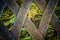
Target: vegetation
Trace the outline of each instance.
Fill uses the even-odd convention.
[[[31,5],[30,9],[28,13],[28,18],[32,20],[32,21],[35,25],[38,29],[39,22],[41,21],[41,20],[43,13],[40,9],[39,11],[39,9],[35,3],[33,2]],[[10,9],[6,7],[1,18],[0,19],[1,20],[3,21],[5,26],[7,26],[10,31],[12,29],[11,26],[12,28],[11,24],[12,26],[16,18],[15,14],[12,12],[10,11],[12,10],[8,10]],[[56,33],[56,32],[52,25],[49,25],[46,36],[46,38],[44,39],[49,40],[60,40],[60,35]],[[23,27],[21,33],[21,35],[19,39],[22,40],[33,40],[33,39],[28,33],[26,29],[26,28]],[[59,15],[60,11],[60,4],[59,2],[54,13],[56,14],[59,19],[60,19],[60,13]],[[19,4],[20,3],[16,0],[14,1],[17,2],[20,6],[22,4]],[[20,2],[22,3],[22,1]]]

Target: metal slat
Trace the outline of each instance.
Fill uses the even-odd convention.
[[[6,40],[15,40],[11,33],[9,32],[8,28],[6,28],[1,20],[0,21],[0,33],[4,38]],[[2,0],[0,0],[0,18],[2,15],[3,11],[6,6],[6,3]]]
[[[48,26],[50,22],[55,9],[58,2],[58,0],[49,0],[49,2],[46,9],[45,10],[41,21],[38,29],[43,36],[44,37],[45,37],[47,29],[48,29]]]
[[[21,8],[19,10],[16,21],[14,24],[12,31],[14,34],[13,34],[17,40],[20,36],[21,30],[21,29],[24,23],[26,17],[24,16],[26,16],[28,11],[29,11],[30,6],[32,2],[32,0],[25,0],[22,4]]]
[[[40,9],[40,10],[45,11],[45,7],[47,6],[47,2],[46,4],[45,0],[34,0],[34,1]]]
[[[24,25],[27,30],[34,40],[44,40],[44,37],[43,39],[42,34],[40,34],[38,30],[35,26],[31,21],[30,19],[27,20],[26,18],[25,23]],[[33,24],[33,25],[32,26],[32,24]]]
[[[26,19],[26,21],[25,21],[25,27],[26,27],[26,29],[29,29],[29,28],[32,29],[32,31],[31,30],[27,30],[29,32],[29,34],[31,34],[33,38],[37,39],[37,40],[41,39],[40,36],[39,32],[37,31],[37,29],[34,24],[31,22],[31,20],[28,20],[28,18]],[[10,5],[12,5],[12,3],[14,3],[12,0]],[[16,6],[16,5],[14,5],[18,9],[19,7]],[[15,12],[13,8],[13,12]],[[11,6],[10,9],[12,9]],[[33,28],[35,31],[33,31]],[[37,38],[38,36],[39,38]],[[17,14],[17,13],[14,13]],[[18,12],[16,11],[16,12]],[[28,21],[26,22],[26,21]],[[16,31],[18,31],[16,30]],[[33,31],[33,33],[32,32]],[[15,9],[16,10],[16,9]],[[30,25],[31,24],[31,25]],[[28,25],[29,25],[29,26]],[[14,33],[13,33],[14,34]],[[37,35],[36,34],[37,34]]]
[[[5,27],[3,22],[1,20],[0,23],[0,33],[4,38],[4,40],[15,40],[13,36],[9,31],[7,27]]]
[[[0,0],[0,18],[2,15],[3,11],[6,6],[5,2],[2,0]]]
[[[51,23],[56,31],[57,31],[58,34],[60,34],[60,21],[56,15],[54,15],[56,14],[52,15]]]
[[[9,9],[15,13],[16,13],[16,16],[20,8],[19,7],[14,1],[15,0],[4,0],[7,5]],[[13,3],[12,4],[12,2],[13,2]]]
[[[60,28],[59,30],[60,26],[60,21],[56,16],[54,13],[52,16],[51,23],[57,32],[58,33],[60,33]],[[46,5],[47,5],[45,1],[43,0],[34,0],[34,1],[40,9],[41,10],[44,12]],[[43,8],[43,9],[42,10],[42,8]],[[56,26],[56,24],[57,24],[57,25]]]
[[[31,25],[30,24],[30,26],[31,26]]]

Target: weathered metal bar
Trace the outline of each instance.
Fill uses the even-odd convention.
[[[45,7],[47,6],[47,2],[46,4],[45,0],[34,0],[34,1],[40,9],[40,10],[45,11]]]
[[[6,6],[5,2],[2,0],[0,0],[0,18],[2,15],[3,11]]]
[[[15,40],[11,33],[9,31],[4,25],[2,21],[0,21],[0,32],[2,36],[3,36],[5,40]],[[0,0],[0,18],[2,15],[3,11],[6,6],[6,3],[2,0]]]
[[[29,11],[30,6],[32,2],[32,0],[24,0],[24,2],[22,4],[21,8],[19,10],[16,21],[13,27],[12,31],[14,36],[15,36],[16,40],[18,40],[19,36],[20,38],[21,29],[24,23],[26,17],[24,16],[26,16],[28,11]]]
[[[60,21],[57,17],[56,15],[53,15],[51,20],[53,20],[51,22],[54,27],[54,29],[58,32],[56,33],[60,34]],[[57,19],[58,19],[58,20],[57,21]]]
[[[47,29],[48,29],[48,26],[51,20],[53,14],[58,2],[58,0],[49,0],[49,2],[46,9],[45,10],[41,21],[38,29],[43,36],[44,37],[45,37]]]
[[[60,33],[60,29],[58,28],[60,28],[60,24],[59,24],[60,22],[58,18],[57,18],[55,14],[52,15],[51,23],[57,32],[58,33]],[[40,10],[44,11],[45,9],[43,8],[45,8],[47,4],[46,3],[44,0],[34,0],[37,5],[40,9]],[[57,23],[58,25],[56,25]]]
[[[11,11],[16,11],[13,13],[18,13],[19,9],[20,9],[18,5],[13,1],[15,0],[4,0],[5,2],[8,6]],[[12,4],[12,2],[13,2],[13,3]],[[16,6],[17,6],[17,7],[16,8]]]
[[[38,40],[43,40],[45,39],[41,36],[42,34],[41,35],[35,26],[31,21],[30,19],[26,19],[25,22],[25,24],[24,25],[27,30],[32,37],[33,39]],[[32,26],[32,24],[33,24],[33,25]]]
[[[15,40],[11,33],[9,31],[7,27],[6,28],[1,20],[0,22],[0,33],[4,38],[6,40]]]
[[[33,29],[31,30],[27,30],[32,37],[37,40],[44,39],[41,37],[40,39],[40,35],[35,26],[31,21],[32,20],[28,20],[28,17],[25,21],[25,25],[26,29]],[[19,6],[18,7],[15,5],[14,5],[18,10]],[[12,0],[10,6],[13,2],[14,3]],[[14,10],[13,8],[13,12],[15,12]],[[12,9],[11,6],[10,9]],[[18,13],[14,13],[16,14]],[[34,29],[34,31],[32,30]],[[16,9],[15,8],[15,10],[16,10]],[[26,21],[27,21],[27,22],[26,23]],[[16,31],[17,31],[17,30],[16,29]],[[32,32],[33,31],[33,34]],[[14,33],[13,32],[13,34],[14,34]],[[39,38],[38,39],[38,37],[39,37]]]

